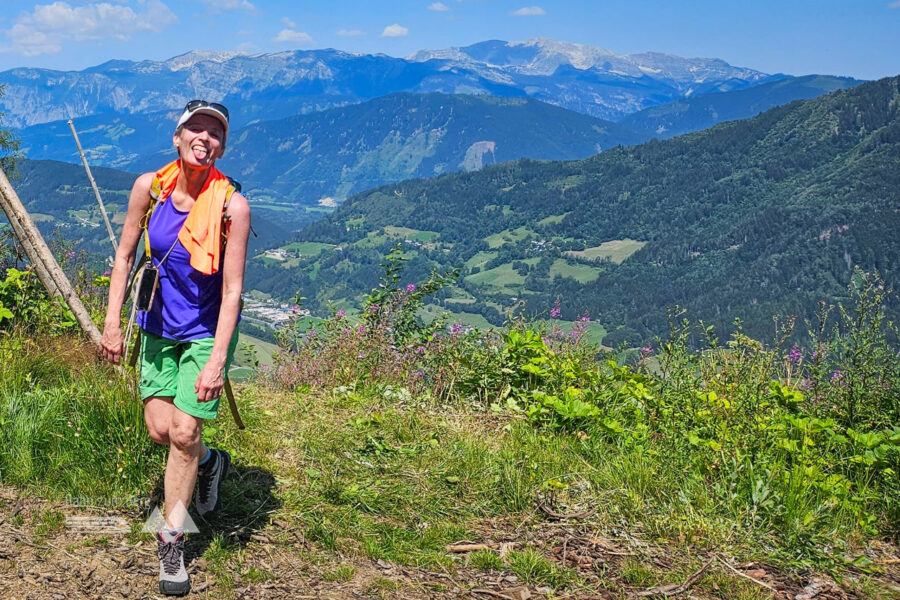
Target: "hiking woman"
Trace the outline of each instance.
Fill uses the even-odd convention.
[[[121,314],[139,239],[145,228],[153,266],[158,267],[158,286],[147,310],[139,313],[137,323],[141,329],[140,366],[140,389],[149,436],[156,442],[169,447],[164,483],[166,527],[158,533],[161,593],[173,595],[187,594],[191,586],[183,562],[185,516],[197,482],[196,509],[202,515],[215,510],[219,503],[219,487],[229,468],[231,459],[225,451],[208,449],[200,440],[204,419],[215,418],[236,342],[250,218],[248,202],[213,165],[224,153],[229,123],[228,110],[220,104],[197,100],[189,102],[178,120],[173,138],[177,159],[156,173],[146,173],[138,177],[131,191],[127,214],[110,281],[109,300],[101,346],[104,358],[118,364],[124,352]]]

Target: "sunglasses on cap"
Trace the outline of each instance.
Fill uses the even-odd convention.
[[[230,117],[228,109],[223,105],[219,103],[205,101],[205,100],[196,99],[188,102],[185,107],[184,112],[192,112],[203,107],[209,107],[223,114],[226,119],[230,121]]]

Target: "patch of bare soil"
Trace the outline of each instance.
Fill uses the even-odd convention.
[[[843,578],[843,586],[821,574],[787,574],[765,564],[739,561],[700,549],[694,552],[651,545],[624,531],[614,531],[602,536],[586,522],[590,515],[541,515],[526,524],[500,520],[485,523],[478,540],[463,540],[446,548],[460,566],[444,572],[322,551],[307,542],[300,528],[275,518],[259,531],[235,530],[222,533],[235,543],[217,564],[210,564],[203,554],[210,542],[202,533],[189,540],[186,551],[193,588],[189,598],[295,599],[456,598],[522,600],[552,596],[556,598],[663,598],[728,599],[736,597],[735,589],[743,590],[740,598],[775,598],[779,600],[849,600],[869,598],[853,575]],[[16,489],[0,487],[0,596],[3,600],[138,599],[158,598],[156,545],[139,534],[81,534],[66,527],[65,517],[92,514],[66,505],[22,496]],[[580,582],[555,592],[539,583],[527,583],[511,572],[485,571],[465,566],[467,554],[481,549],[503,554],[528,547],[534,547],[558,565],[578,573]],[[900,598],[900,563],[896,546],[873,544],[867,553],[879,572],[867,589],[877,589],[881,598]],[[634,570],[670,575],[668,584],[635,586]],[[120,516],[133,523],[140,515],[104,510],[93,515]]]

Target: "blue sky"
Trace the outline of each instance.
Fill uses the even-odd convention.
[[[350,51],[405,56],[417,50],[462,46],[489,39],[518,40],[541,37],[599,46],[623,54],[654,50],[689,57],[719,57],[734,65],[753,68],[770,73],[847,75],[869,79],[900,74],[900,0],[798,0],[740,2],[697,0],[400,0],[367,2],[358,0],[209,0],[2,0],[0,19],[0,70],[23,66],[78,70],[115,58],[135,60],[168,58],[194,49],[239,50],[255,53],[332,47]]]

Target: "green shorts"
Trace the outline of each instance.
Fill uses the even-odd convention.
[[[187,414],[204,419],[214,419],[217,415],[220,399],[199,403],[195,390],[195,385],[200,372],[208,361],[213,347],[214,338],[210,337],[187,341],[178,341],[158,336],[141,330],[141,364],[140,393],[142,400],[153,396],[174,397],[174,405]],[[236,328],[229,346],[225,368],[226,375],[231,364],[238,340],[238,332]]]

